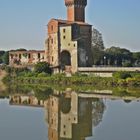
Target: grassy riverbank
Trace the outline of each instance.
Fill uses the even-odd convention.
[[[4,78],[4,81],[9,82],[21,83],[28,84],[40,84],[45,85],[43,84],[64,85],[75,85],[86,86],[90,85],[100,87],[114,87],[123,86],[128,87],[130,86],[135,87],[139,87],[140,85],[140,77],[138,76],[128,77],[123,79],[114,77],[110,78],[97,77],[90,75],[92,76],[80,75],[74,75],[70,77],[66,77],[65,75],[61,74],[56,74],[58,75],[46,76],[35,75],[33,76],[25,76],[21,75],[13,76],[8,75],[8,76]]]
[[[6,70],[8,74],[7,75],[3,80],[4,82],[13,83],[33,84],[45,85],[56,85],[69,86],[73,85],[84,86],[105,87],[127,87],[139,87],[140,85],[140,73],[138,72],[130,72],[132,73],[126,72],[117,72],[113,74],[113,77],[98,77],[93,74],[89,75],[82,74],[78,73],[71,75],[73,76],[68,77],[64,74],[54,74],[50,75],[44,72],[40,72],[30,71],[25,68],[21,69],[15,68],[8,68],[4,69]]]

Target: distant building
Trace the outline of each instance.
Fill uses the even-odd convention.
[[[9,65],[11,66],[15,66],[19,65],[24,66],[35,64],[38,62],[42,62],[45,61],[45,51],[41,50],[42,51],[31,50],[29,51],[10,51],[9,54]]]
[[[47,60],[54,69],[54,72],[57,73],[63,71],[74,73],[78,71],[78,67],[88,67],[92,66],[93,61],[92,60],[91,46],[92,26],[89,24],[85,23],[85,8],[87,4],[87,0],[65,0],[65,4],[67,8],[67,20],[55,19],[51,19],[48,24],[48,37],[46,40],[46,58]]]

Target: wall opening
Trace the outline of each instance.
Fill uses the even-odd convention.
[[[67,51],[62,51],[61,54],[61,65],[62,69],[66,70],[65,69],[66,66],[71,66],[71,56],[69,52]]]

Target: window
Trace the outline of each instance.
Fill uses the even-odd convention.
[[[63,33],[67,32],[66,31],[66,29],[63,29]]]
[[[13,59],[13,54],[9,55],[11,56],[11,59]]]
[[[19,54],[19,59],[21,59],[21,54]]]
[[[54,59],[52,55],[52,63]]]
[[[63,39],[66,39],[66,36],[63,36]]]
[[[74,43],[74,48],[76,46]]]
[[[51,39],[51,44],[53,44],[53,39]]]
[[[30,52],[28,55],[29,60],[31,57]]]
[[[40,59],[40,53],[38,53],[38,59]]]
[[[51,31],[53,31],[53,25],[51,25]]]
[[[64,130],[64,135],[66,135],[66,132]]]
[[[70,43],[67,45],[70,46]]]
[[[54,103],[52,100],[52,105],[53,107]]]

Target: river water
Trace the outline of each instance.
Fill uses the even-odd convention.
[[[76,92],[72,90],[68,89],[62,92],[52,89],[34,89],[30,88],[30,90],[14,90],[9,94],[5,97],[1,95],[0,104],[0,140],[140,140],[140,105],[139,98],[125,96],[121,97],[115,96],[113,97],[109,91],[105,95],[103,92],[99,94],[94,92],[90,93],[86,92]]]

